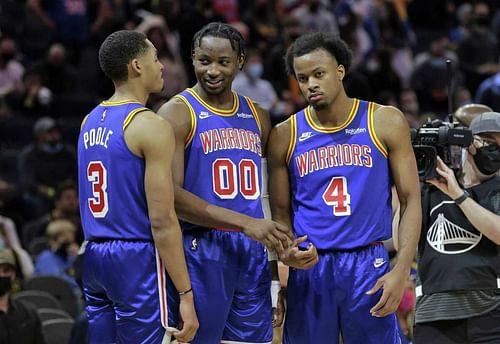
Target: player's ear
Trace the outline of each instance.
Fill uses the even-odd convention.
[[[141,74],[142,72],[142,68],[140,63],[138,59],[132,59],[129,65],[129,67],[133,73],[137,74]]]
[[[246,56],[244,54],[240,54],[238,58],[238,66],[239,70],[243,70],[242,69],[245,64],[246,60]]]
[[[342,65],[338,65],[337,70],[338,80],[341,81],[342,81],[345,76],[345,67]]]

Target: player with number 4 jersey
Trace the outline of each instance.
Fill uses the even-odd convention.
[[[351,53],[346,43],[336,36],[324,33],[312,33],[301,36],[289,47],[286,57],[287,71],[297,79],[300,89],[310,105],[273,129],[269,142],[270,194],[273,219],[291,227],[298,239],[282,258],[285,263],[297,269],[290,269],[287,292],[287,310],[284,329],[284,344],[316,343],[338,344],[340,333],[345,344],[400,344],[400,339],[396,317],[393,313],[399,304],[415,253],[421,221],[420,194],[418,176],[407,123],[400,111],[394,108],[347,97],[342,81],[351,63]],[[398,258],[395,267],[390,272],[388,255],[381,241],[391,238],[391,185],[393,181],[396,187],[401,205]]]

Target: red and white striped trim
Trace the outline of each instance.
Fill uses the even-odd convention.
[[[158,288],[160,307],[160,313],[161,323],[164,328],[168,327],[168,315],[167,300],[167,296],[166,275],[165,268],[157,250],[155,248],[156,258],[157,273],[158,283]]]

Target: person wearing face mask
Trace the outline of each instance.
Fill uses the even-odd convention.
[[[77,164],[75,151],[70,147],[63,143],[61,133],[54,119],[50,117],[42,117],[35,122],[33,129],[33,133],[36,140],[33,144],[26,146],[21,153],[18,159],[18,168],[20,184],[24,192],[25,199],[33,213],[31,217],[38,217],[45,213],[51,208],[56,186],[65,181],[69,180],[76,181],[77,173]]]
[[[416,289],[417,300],[415,317],[414,344],[433,343],[500,343],[500,202],[500,177],[497,173],[500,169],[500,112],[483,112],[469,124],[475,141],[467,148],[462,172],[459,179],[455,177],[454,172],[439,159],[436,170],[439,175],[439,179],[427,180],[432,186],[423,186],[423,228],[418,252],[419,260],[419,276],[420,282]]]
[[[276,114],[277,116],[281,115],[286,107],[286,103],[280,101],[271,83],[268,81],[262,78],[263,68],[261,53],[256,49],[249,49],[247,56],[247,62],[243,67],[242,71],[237,74],[232,85],[232,89],[238,93],[248,97],[252,99],[260,105],[264,110],[269,111],[272,115]]]
[[[48,244],[48,248],[40,253],[35,262],[35,275],[50,275],[63,277],[71,286],[78,297],[80,294],[80,289],[75,279],[73,267],[76,257],[78,253],[79,247],[75,240],[76,228],[69,220],[53,220],[48,224],[46,233]]]
[[[35,309],[29,304],[11,298],[11,293],[12,285],[16,277],[17,264],[13,251],[6,249],[0,249],[0,344],[7,344],[21,343],[26,344],[45,344],[46,342],[42,330],[41,322]]]

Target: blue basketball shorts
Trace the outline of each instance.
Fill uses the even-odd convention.
[[[287,311],[285,320],[284,339],[284,344],[303,344],[308,343],[337,344],[341,333],[344,344],[399,344],[400,342],[396,317],[392,314],[382,318],[373,317],[369,311],[379,300],[382,294],[382,288],[375,294],[371,296],[364,294],[373,287],[378,279],[389,271],[389,261],[388,254],[383,245],[377,244],[350,251],[332,251],[319,253],[319,262],[313,268],[306,270],[290,269],[287,292]]]
[[[272,309],[270,292],[271,278],[265,247],[261,244],[252,240],[242,233],[205,229],[203,230],[187,230],[183,233],[185,253],[193,290],[195,305],[200,326],[192,344],[249,343],[272,343]],[[168,288],[169,303],[179,301],[175,288]],[[177,314],[170,313],[169,323],[177,324],[179,320]]]
[[[111,240],[99,242],[89,242],[84,253],[83,268],[83,284],[89,323],[89,343],[149,343],[161,343],[165,335],[165,330],[169,309],[167,304],[166,289],[167,278],[164,267],[152,242]]]

